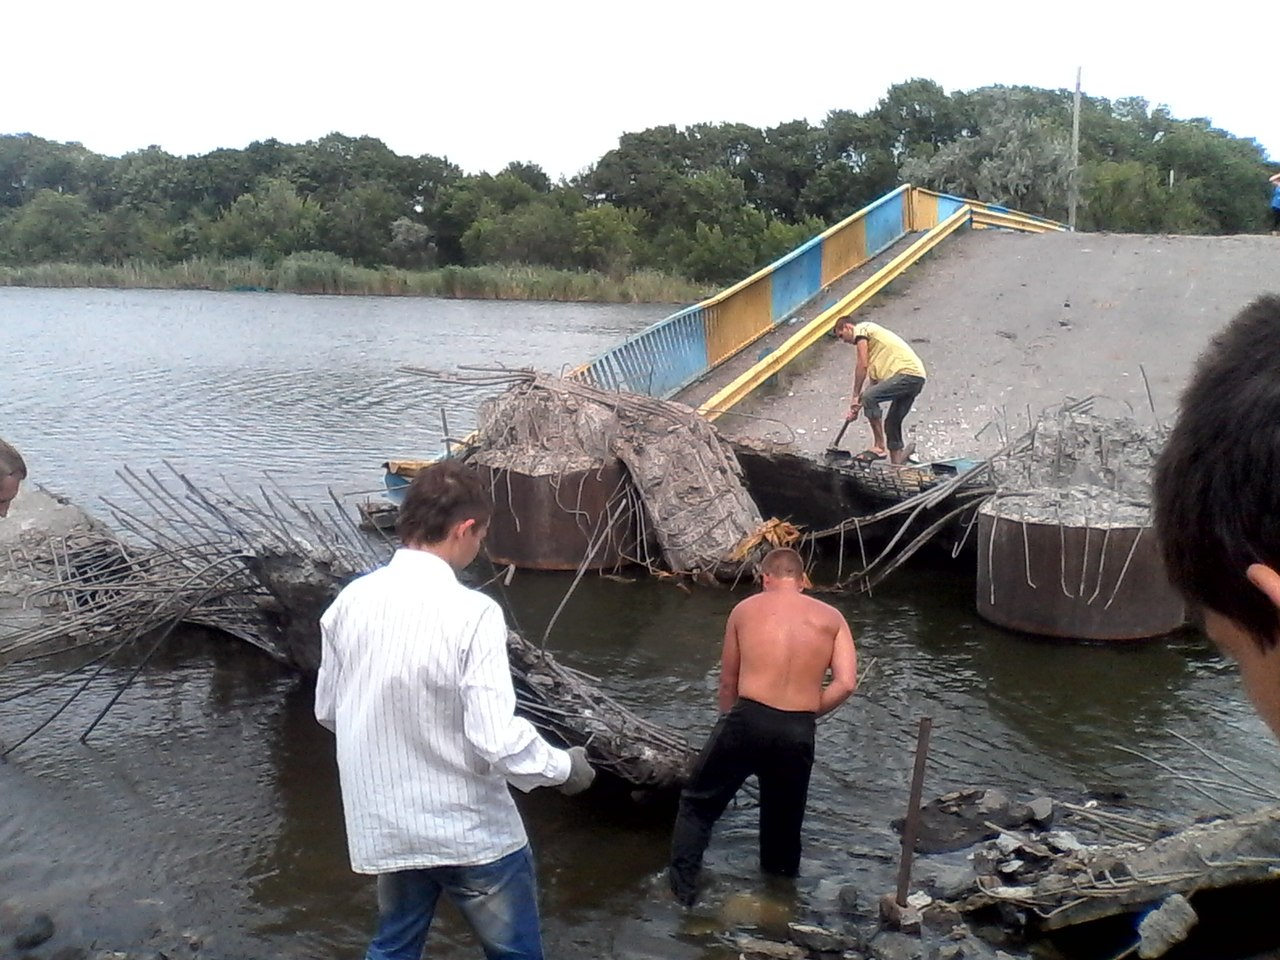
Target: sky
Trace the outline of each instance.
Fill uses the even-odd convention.
[[[794,1],[774,3],[648,0],[644,3],[570,0],[467,0],[451,3],[378,0],[351,3],[226,0],[69,0],[53,5],[12,1],[0,20],[0,133],[31,133],[114,156],[154,144],[181,156],[273,138],[295,144],[336,132],[377,137],[399,154],[445,156],[469,173],[496,172],[511,161],[536,162],[554,178],[574,175],[616,145],[620,134],[665,124],[738,121],[762,128],[801,118],[819,124],[831,109],[868,110],[893,83],[924,76],[951,92],[993,84],[1073,88],[1079,66],[1085,93],[1112,99],[1135,95],[1168,107],[1177,118],[1204,117],[1235,135],[1256,138],[1270,154],[1280,158],[1280,111],[1271,92],[1274,26],[1255,4],[1163,5],[1117,2],[948,4],[927,0],[908,5]]]

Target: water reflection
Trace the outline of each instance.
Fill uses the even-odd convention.
[[[271,765],[282,785],[279,830],[263,839],[246,874],[250,883],[248,900],[263,913],[257,928],[258,934],[285,937],[300,935],[297,945],[309,948],[305,955],[337,955],[351,952],[369,937],[376,908],[373,886],[367,879],[353,875],[349,867],[332,736],[313,721],[314,685],[298,677],[287,692],[277,726],[270,737]],[[311,889],[311,895],[299,897],[299,881]],[[327,918],[323,925],[313,923],[317,914]]]

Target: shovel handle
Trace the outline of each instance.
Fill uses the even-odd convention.
[[[845,420],[840,429],[834,441],[831,446],[834,448],[839,446],[844,434],[852,421],[848,420]]]

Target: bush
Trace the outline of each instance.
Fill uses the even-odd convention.
[[[276,289],[299,293],[324,294],[340,294],[358,286],[356,275],[361,271],[350,260],[328,251],[309,250],[289,254],[282,259],[274,271]]]

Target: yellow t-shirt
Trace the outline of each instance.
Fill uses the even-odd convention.
[[[899,373],[911,374],[923,378],[927,376],[923,362],[906,341],[896,334],[874,322],[864,321],[854,325],[854,342],[864,337],[868,342],[868,376],[872,381],[882,382]]]

